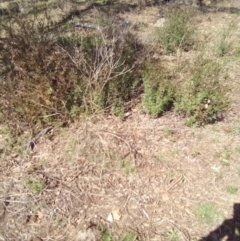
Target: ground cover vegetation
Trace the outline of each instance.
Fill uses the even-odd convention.
[[[87,240],[123,240],[127,241],[146,240],[197,240],[203,235],[202,231],[214,228],[230,211],[225,209],[231,199],[235,203],[239,190],[240,167],[237,161],[240,154],[239,128],[237,108],[239,97],[237,78],[233,73],[239,63],[239,44],[235,41],[239,27],[239,15],[223,15],[227,20],[224,26],[211,30],[215,35],[201,33],[201,29],[210,29],[200,24],[206,22],[223,23],[217,17],[217,11],[206,17],[200,10],[190,6],[160,5],[152,6],[142,3],[138,10],[133,8],[132,12],[112,12],[114,5],[101,2],[96,4],[96,8],[83,7],[78,3],[69,9],[64,5],[51,3],[31,6],[27,11],[4,11],[0,16],[0,151],[1,159],[0,164],[2,187],[0,191],[0,222],[4,223],[4,230],[0,229],[0,239],[7,240]],[[153,11],[164,12],[163,24],[157,26],[152,24],[150,15],[158,15]],[[57,21],[50,9],[57,6],[61,13]],[[231,124],[224,124],[226,113],[232,114]],[[149,18],[145,24],[144,17],[139,21],[139,13]],[[143,37],[143,31],[149,31],[147,41]]]
[[[12,15],[2,18],[1,25],[3,36],[1,40],[1,116],[3,121],[10,120],[8,124],[21,133],[21,126],[31,126],[51,124],[55,121],[65,122],[70,119],[74,120],[80,115],[93,113],[100,110],[109,111],[123,118],[126,103],[134,99],[141,90],[144,94],[143,101],[147,112],[155,118],[172,108],[187,117],[187,124],[192,125],[204,125],[217,120],[219,115],[227,106],[228,101],[219,79],[221,64],[208,58],[202,54],[193,61],[188,69],[189,77],[177,83],[176,69],[167,70],[161,59],[154,63],[143,56],[143,49],[128,29],[127,23],[122,20],[106,19],[107,25],[89,33],[82,31],[73,31],[73,25],[66,24],[58,28],[54,25],[47,11],[41,12],[35,11],[26,15],[16,17]],[[175,9],[169,13],[167,21],[162,29],[157,30],[157,38],[166,54],[175,54],[178,50],[187,51],[193,47],[193,29],[191,25],[191,9],[183,10]],[[225,31],[219,46],[219,52],[227,51],[223,43],[228,31]],[[142,60],[143,64],[137,64],[138,59]],[[142,77],[138,74],[142,72]]]

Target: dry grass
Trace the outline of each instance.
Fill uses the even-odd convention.
[[[54,128],[50,133],[40,138],[32,152],[19,155],[2,156],[0,163],[0,240],[75,240],[80,241],[80,234],[87,230],[98,240],[102,240],[103,231],[107,229],[112,236],[112,240],[122,240],[123,235],[127,230],[137,234],[137,240],[157,241],[162,240],[181,240],[185,241],[198,240],[222,223],[221,217],[214,222],[209,224],[198,218],[196,211],[200,204],[211,203],[222,212],[223,218],[228,219],[232,217],[232,207],[234,203],[239,203],[239,191],[234,195],[227,191],[227,186],[234,186],[239,188],[240,174],[240,132],[239,115],[240,98],[239,94],[240,86],[238,78],[240,74],[236,60],[232,60],[226,64],[230,76],[229,83],[231,90],[232,107],[226,114],[223,121],[203,128],[192,128],[185,126],[182,119],[175,113],[169,113],[157,119],[151,119],[135,107],[124,122],[120,122],[116,117],[99,115],[85,118],[65,129]],[[206,15],[199,15],[201,22],[196,30],[203,35],[208,35],[213,42],[217,33],[208,27],[210,17],[212,29],[219,24],[227,27],[236,16],[225,13],[212,14]],[[187,59],[196,52],[193,51],[180,56]],[[180,58],[165,57],[172,63]],[[112,223],[107,220],[111,213],[115,219]],[[233,35],[238,33],[238,27]]]

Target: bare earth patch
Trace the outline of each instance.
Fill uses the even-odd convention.
[[[230,94],[232,101],[231,109],[224,116],[223,121],[200,128],[187,127],[181,117],[176,113],[168,113],[157,119],[150,118],[138,107],[131,111],[125,121],[121,122],[116,117],[99,115],[85,118],[65,129],[54,129],[39,140],[32,152],[13,156],[3,156],[0,165],[0,240],[47,240],[103,240],[103,231],[108,230],[112,238],[107,240],[123,240],[125,232],[133,232],[138,236],[133,240],[147,240],[152,241],[173,240],[198,240],[219,226],[225,219],[232,219],[233,203],[239,203],[240,185],[240,108],[239,60],[226,61],[226,67],[230,76]],[[211,48],[212,41],[222,28],[228,27],[230,22],[240,18],[237,15],[223,12],[199,14],[196,30],[200,36],[205,36]],[[157,19],[158,7],[150,7],[151,18],[146,9],[139,14],[129,13],[129,19],[137,19],[138,33],[147,29],[146,33],[155,28],[154,23]],[[212,220],[206,219],[204,215],[199,214],[199,206],[211,203],[218,211],[214,213]],[[232,36],[239,40],[240,27],[239,22]],[[195,52],[190,52],[181,58],[187,58]],[[146,42],[146,34],[139,37]]]

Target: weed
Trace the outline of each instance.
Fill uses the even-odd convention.
[[[55,222],[55,224],[58,228],[59,226],[60,228],[62,221],[61,219],[57,219]]]
[[[135,173],[135,171],[136,171],[134,166],[130,163],[131,162],[127,160],[123,160],[122,163],[122,168],[123,168],[126,175],[129,175]]]
[[[226,149],[224,151],[224,159],[229,160],[230,160],[231,156],[231,151]]]
[[[161,44],[164,50],[167,54],[171,53],[176,52],[177,49],[180,48],[187,51],[192,44],[194,42],[192,41],[193,29],[191,26],[191,11],[187,10],[180,10],[176,9],[171,12],[171,13],[164,24],[164,25],[159,31],[157,34],[157,38],[158,40]]]
[[[104,229],[102,232],[102,241],[113,241],[112,237],[111,236],[111,235],[107,229]]]
[[[219,172],[214,173],[216,174],[216,179],[218,180],[223,179],[223,174]]]
[[[173,170],[169,170],[168,173],[169,177],[175,177],[177,175]]]
[[[178,156],[180,154],[180,150],[176,148],[172,148],[171,150],[171,154],[174,156]]]
[[[173,241],[178,241],[180,239],[179,235],[174,229],[170,229],[167,233],[167,235],[166,235],[168,240]]]
[[[157,153],[155,157],[159,162],[163,162],[165,159],[165,155],[161,153]]]
[[[199,220],[208,224],[211,224],[218,221],[222,219],[223,215],[222,211],[217,208],[217,207],[210,203],[201,203],[203,204],[199,204],[196,209],[196,213],[197,217]]]
[[[235,58],[239,59],[240,57],[240,46],[238,46],[235,50],[234,57],[235,55]]]
[[[137,237],[137,235],[135,233],[131,232],[126,232],[126,233],[123,238],[122,240],[125,241],[135,241]]]
[[[228,100],[226,96],[226,87],[221,84],[219,80],[220,78],[221,66],[216,62],[210,59],[206,59],[202,56],[198,56],[194,62],[189,68],[191,75],[189,79],[183,81],[181,86],[176,94],[176,101],[174,102],[175,110],[179,112],[186,117],[186,124],[190,126],[198,126],[203,125],[214,122],[219,119],[222,112],[227,108],[228,104]]]
[[[239,189],[235,186],[227,186],[227,191],[231,194],[236,194],[238,190]]]
[[[240,146],[236,146],[235,149],[236,152],[239,153],[240,153]]]
[[[240,136],[240,127],[236,127],[235,129],[234,127],[233,133],[238,136],[239,134]]]
[[[24,182],[27,188],[35,194],[37,194],[41,192],[44,188],[45,187],[44,183],[40,180],[25,179]]]
[[[168,137],[173,135],[174,134],[174,130],[168,128],[164,128],[164,130],[163,131],[166,136],[168,136]]]
[[[221,158],[220,163],[222,166],[230,166],[230,164],[228,160],[222,159]]]

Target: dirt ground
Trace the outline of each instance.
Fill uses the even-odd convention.
[[[27,241],[74,240],[79,241],[86,240],[90,241],[99,240],[190,241],[199,240],[221,225],[225,219],[233,219],[233,205],[240,202],[240,74],[239,61],[230,59],[225,62],[225,67],[229,74],[231,108],[223,116],[223,120],[214,124],[199,128],[186,127],[182,118],[176,113],[169,112],[158,118],[154,119],[145,114],[141,106],[135,107],[125,115],[125,121],[120,121],[117,117],[98,114],[84,119],[65,128],[54,128],[39,140],[32,152],[7,156],[3,154],[0,163],[0,241],[21,240]],[[232,21],[238,22],[232,36],[239,44],[240,22],[240,15],[230,11],[234,8],[240,10],[240,1],[235,0],[221,3],[215,11],[196,11],[196,35],[211,48],[221,29],[227,28]],[[155,42],[153,33],[164,20],[160,6],[153,6],[119,15],[124,18],[128,18],[132,26],[139,26],[134,30],[142,43],[153,47]],[[162,56],[170,62],[178,61],[179,58],[191,58],[196,52],[190,52],[174,57]],[[212,220],[207,219],[206,216],[211,216],[211,209],[204,215],[199,210],[208,204],[212,205],[214,209]],[[136,234],[135,239],[123,239],[127,232]],[[216,236],[209,240],[223,240]],[[158,54],[157,50],[153,52],[153,58]],[[110,236],[102,235],[108,231]]]

